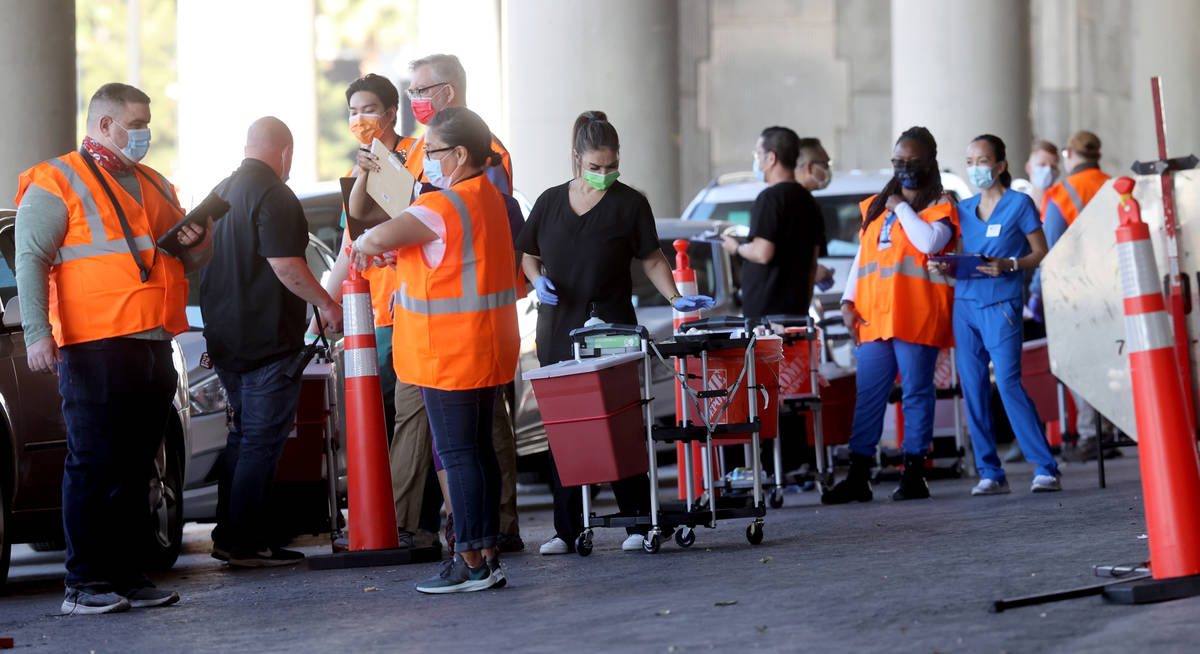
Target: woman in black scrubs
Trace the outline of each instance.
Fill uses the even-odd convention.
[[[705,296],[681,296],[674,283],[670,264],[661,250],[650,205],[642,193],[618,181],[619,137],[603,111],[588,111],[579,116],[572,131],[574,179],[545,191],[537,200],[515,245],[524,253],[522,263],[526,277],[532,281],[540,302],[536,339],[539,362],[544,366],[574,357],[569,332],[584,325],[592,305],[600,319],[611,323],[638,324],[632,300],[631,261],[640,259],[645,274],[677,311],[693,311],[711,308],[713,300]],[[541,547],[541,554],[561,554],[571,551],[582,528],[582,499],[579,487],[564,488],[552,463],[556,536]],[[612,483],[613,490],[622,514],[649,515],[649,479],[643,474]],[[646,528],[631,529],[621,548],[626,551],[641,550]]]

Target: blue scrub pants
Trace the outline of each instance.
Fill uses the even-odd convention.
[[[862,343],[857,349],[856,402],[852,432],[849,442],[850,451],[863,456],[874,457],[881,436],[887,401],[899,371],[903,393],[901,409],[904,419],[904,453],[912,455],[927,455],[931,445],[935,403],[936,399],[933,379],[939,348],[931,346],[907,342],[899,339],[888,339]]]
[[[957,351],[957,364],[967,410],[977,470],[982,478],[1003,482],[1006,477],[996,450],[996,438],[991,409],[991,388],[988,365],[990,359],[994,367],[994,375],[1002,402],[1017,440],[1027,460],[1037,465],[1036,475],[1059,475],[1057,464],[1049,449],[1035,405],[1021,384],[1022,329],[1020,301],[1014,299],[984,306],[972,300],[956,300],[953,315],[953,326]]]

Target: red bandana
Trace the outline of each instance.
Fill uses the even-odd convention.
[[[83,147],[93,158],[102,167],[112,174],[117,175],[128,174],[131,169],[107,148],[89,136],[83,140]]]

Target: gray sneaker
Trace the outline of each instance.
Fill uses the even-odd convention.
[[[1030,491],[1036,493],[1041,492],[1056,492],[1062,490],[1061,482],[1059,476],[1045,475],[1036,475],[1033,480]]]
[[[171,605],[179,601],[180,597],[177,592],[159,589],[151,585],[140,587],[120,594],[129,601],[131,608],[145,608]]]
[[[113,592],[92,592],[85,588],[67,587],[65,591],[65,596],[61,606],[61,614],[66,615],[90,615],[128,611],[131,607],[130,602],[124,597]]]
[[[500,563],[499,557],[498,555],[490,559],[486,559],[487,565],[495,582],[492,587],[495,588],[503,588],[506,584],[506,575]]]
[[[1007,480],[999,481],[993,479],[983,478],[971,491],[971,496],[997,495],[1010,493],[1011,489]]]
[[[498,578],[491,574],[491,569],[486,562],[477,568],[470,568],[460,554],[456,554],[453,558],[443,563],[442,569],[437,577],[418,583],[415,587],[417,591],[429,594],[442,594],[479,591],[493,587],[499,582]]]

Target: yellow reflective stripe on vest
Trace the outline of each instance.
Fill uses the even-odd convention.
[[[122,253],[129,253],[129,248],[124,236],[111,240],[107,239],[104,223],[90,189],[74,168],[61,159],[52,159],[47,162],[62,173],[72,190],[80,200],[93,242],[89,243],[60,247],[53,262],[57,264],[88,257]],[[133,238],[139,251],[151,250],[156,247],[153,239],[147,234]]]
[[[466,205],[458,193],[448,188],[440,191],[450,202],[459,216],[462,232],[461,271],[460,275],[461,291],[459,297],[449,298],[421,299],[412,297],[407,294],[407,282],[402,282],[399,289],[393,293],[393,305],[420,315],[440,315],[458,313],[481,312],[503,307],[516,302],[516,293],[513,287],[494,293],[482,295],[478,294],[477,263],[474,248],[473,223]]]
[[[940,273],[931,273],[924,267],[917,264],[914,257],[905,256],[896,266],[879,266],[879,262],[871,262],[859,266],[857,274],[858,280],[877,274],[882,279],[891,278],[897,274],[924,279],[932,283],[953,286],[953,280]]]

